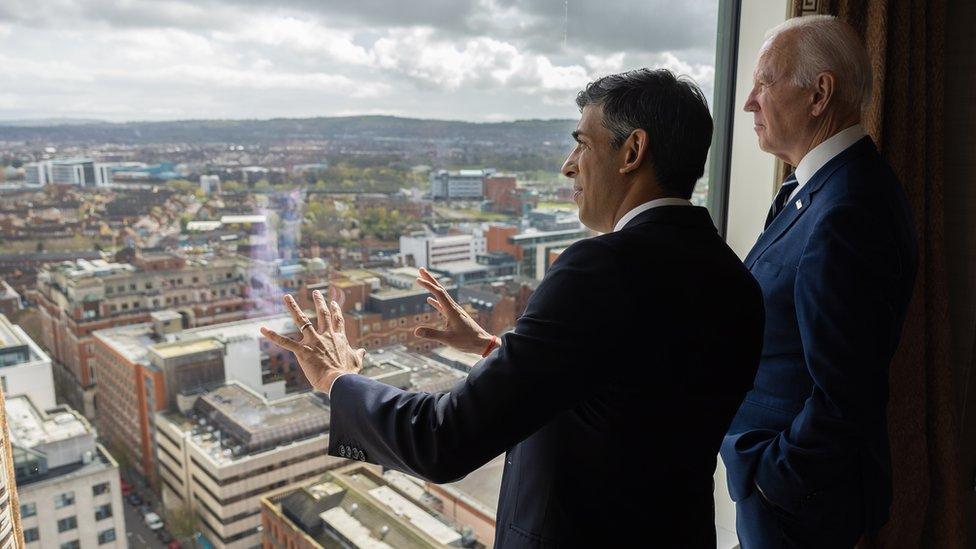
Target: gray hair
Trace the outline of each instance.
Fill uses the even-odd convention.
[[[838,96],[845,105],[864,110],[870,102],[872,85],[872,71],[867,52],[856,34],[849,24],[830,15],[810,15],[789,19],[767,32],[764,49],[778,36],[786,32],[795,33],[795,49],[791,52],[796,61],[793,68],[792,81],[794,85],[804,88],[813,86],[818,75],[826,70],[836,75]]]

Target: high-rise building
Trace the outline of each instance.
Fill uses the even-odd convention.
[[[156,483],[158,474],[154,438],[155,424],[152,417],[158,412],[180,408],[182,399],[230,380],[244,383],[259,394],[272,398],[286,395],[286,378],[295,379],[293,390],[305,390],[308,386],[292,354],[276,348],[260,334],[259,328],[263,325],[283,334],[293,333],[296,329],[289,315],[252,319],[200,329],[182,330],[178,315],[169,310],[152,314],[153,322],[94,331],[96,365],[101,374],[96,390],[97,399],[96,422],[100,436],[117,453],[126,457],[136,471],[152,483]]]
[[[238,256],[209,258],[187,258],[174,253],[145,252],[126,263],[80,260],[47,265],[38,274],[37,288],[28,294],[38,305],[41,315],[43,343],[57,363],[56,375],[64,380],[62,386],[75,388],[63,397],[88,417],[94,418],[94,393],[98,376],[95,370],[93,331],[112,327],[148,322],[152,311],[170,309],[178,313],[183,328],[211,325],[239,320],[252,316],[264,316],[282,311],[281,294],[291,291],[303,306],[311,306],[308,286],[327,280],[327,264],[318,259],[304,260],[290,265],[262,262]]]
[[[7,317],[0,313],[0,386],[5,394],[12,395],[26,394],[31,396],[34,403],[42,409],[54,408],[56,402],[51,360],[37,344],[21,327],[11,323]]]
[[[23,533],[18,490],[16,479],[11,441],[11,434],[5,406],[6,395],[0,390],[0,549],[17,549],[24,546]]]
[[[27,395],[9,396],[5,404],[10,433],[21,520],[26,547],[127,547],[118,464],[107,451],[95,442],[95,433],[83,416],[66,406],[58,406],[45,411],[39,410]]]
[[[155,417],[162,499],[168,509],[191,509],[198,516],[201,530],[216,547],[227,548],[255,547],[261,540],[261,498],[293,490],[329,469],[347,463],[345,459],[327,455],[330,417],[328,406],[314,393],[306,392],[269,400],[240,383],[231,382],[203,394],[186,398],[182,410],[157,413]]]
[[[112,183],[112,171],[110,166],[97,163],[90,159],[79,159],[50,160],[50,179],[48,183],[62,185],[71,185],[83,187],[103,187]]]

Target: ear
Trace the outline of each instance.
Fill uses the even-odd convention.
[[[635,129],[630,134],[621,147],[621,151],[624,156],[623,160],[624,164],[619,171],[622,174],[630,173],[639,169],[643,164],[647,155],[649,147],[649,141],[647,132],[643,129]]]
[[[835,85],[836,83],[835,75],[830,71],[824,71],[819,74],[814,82],[813,91],[813,102],[811,106],[811,114],[814,116],[819,116],[823,114],[831,103],[836,89]]]

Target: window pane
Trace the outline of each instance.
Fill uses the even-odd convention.
[[[36,503],[27,503],[20,506],[21,510],[21,517],[24,518],[30,517],[36,515]]]

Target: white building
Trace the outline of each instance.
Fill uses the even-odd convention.
[[[486,249],[486,239],[481,231],[477,230],[472,234],[467,234],[444,236],[433,236],[420,232],[409,235],[400,235],[400,255],[404,265],[412,265],[416,267],[432,268],[444,263],[463,261],[474,261],[478,254],[485,253]]]
[[[51,161],[44,161],[32,163],[25,165],[25,183],[30,186],[39,187],[45,186],[51,182]]]
[[[95,435],[89,423],[78,413],[66,406],[55,407],[45,412],[38,409],[27,395],[7,397],[6,407],[20,507],[20,512],[26,547],[97,548],[127,547],[120,486],[118,464],[95,440]]]
[[[343,458],[327,456],[330,410],[315,393],[307,392],[272,400],[266,399],[240,383],[231,382],[198,397],[186,414],[163,412],[156,415],[156,438],[163,505],[171,509],[187,506],[197,514],[201,530],[217,548],[252,548],[261,543],[261,499],[294,490],[311,479],[346,462]]]
[[[205,194],[211,194],[215,192],[219,194],[221,192],[220,179],[219,175],[201,175],[199,181],[200,187]]]
[[[432,199],[444,199],[479,200],[484,197],[484,180],[493,174],[494,170],[488,169],[484,170],[462,170],[455,172],[449,172],[445,170],[434,171],[430,176],[430,193]]]
[[[42,409],[52,408],[56,405],[54,385],[51,359],[44,352],[21,327],[11,323],[4,314],[0,314],[0,386],[6,395],[30,395],[33,402]]]

